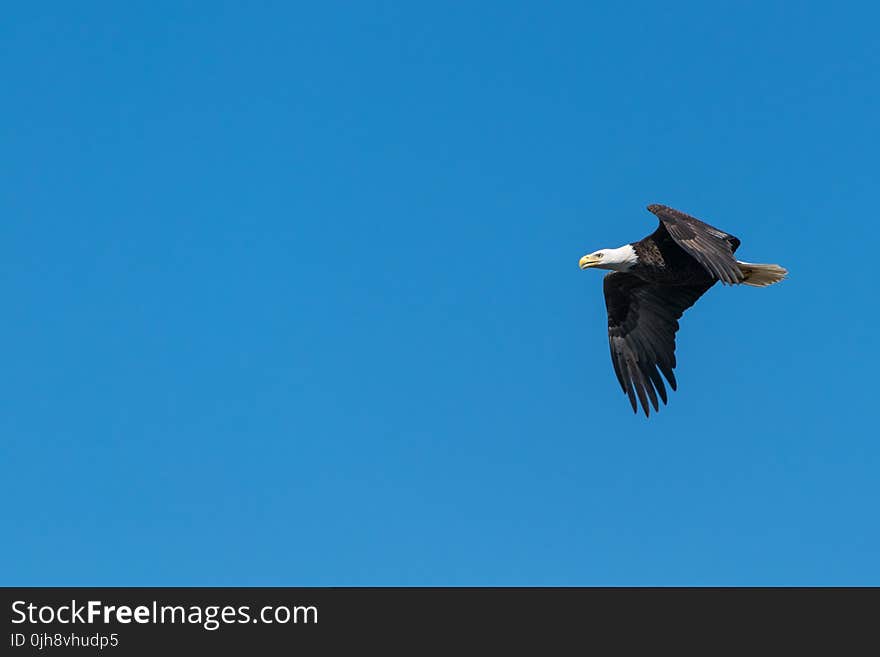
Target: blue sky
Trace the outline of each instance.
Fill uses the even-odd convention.
[[[0,287],[4,296],[0,485],[4,585],[753,585],[880,584],[880,448],[875,429],[877,353],[876,214],[880,55],[875,29],[880,13],[871,3],[217,2],[53,3],[7,5],[0,27],[4,97],[0,110]],[[634,416],[611,371],[599,272],[577,270],[581,254],[638,240],[656,227],[645,206],[653,201],[683,209],[741,237],[743,260],[783,263],[791,278],[769,289],[713,288],[684,318],[679,336],[679,390],[656,417]]]

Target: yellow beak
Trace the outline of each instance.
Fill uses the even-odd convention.
[[[592,267],[596,265],[600,262],[600,259],[594,256],[590,255],[585,255],[580,259],[579,264],[580,269],[583,270]]]

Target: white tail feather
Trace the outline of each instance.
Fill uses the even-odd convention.
[[[737,261],[737,264],[744,277],[742,284],[759,287],[771,285],[784,279],[788,272],[785,268],[775,264],[760,264]]]

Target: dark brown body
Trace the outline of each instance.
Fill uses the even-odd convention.
[[[650,282],[662,285],[694,285],[708,289],[717,280],[694,258],[682,249],[662,226],[657,231],[643,239],[632,244],[638,258],[638,263],[628,272]],[[739,245],[739,239],[729,235],[731,252],[735,252]]]

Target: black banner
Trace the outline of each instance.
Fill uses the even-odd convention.
[[[544,653],[549,648],[614,646],[618,649],[693,644],[704,647],[788,645],[806,639],[854,640],[861,636],[875,646],[880,589],[542,588],[8,588],[2,589],[5,623],[4,654],[172,654],[223,650],[247,654],[260,650],[306,651],[321,654],[353,649],[421,651],[439,647],[449,649],[531,647]]]

